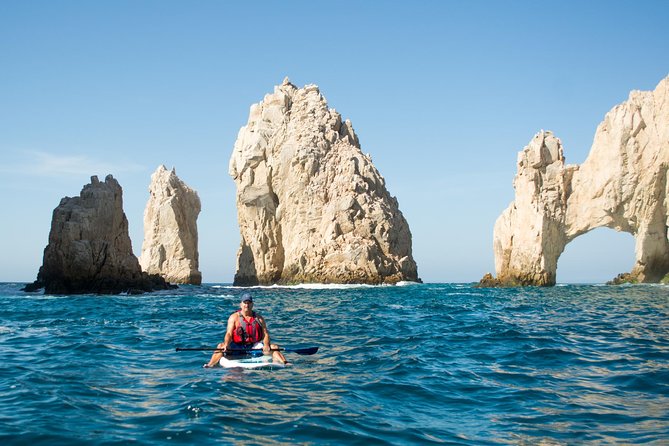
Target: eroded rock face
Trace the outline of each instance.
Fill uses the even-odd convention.
[[[516,193],[515,200],[496,221],[494,232],[494,249],[498,280],[503,283],[511,283],[521,285],[547,285],[554,284],[558,258],[566,244],[564,225],[569,187],[569,180],[575,168],[565,166],[562,143],[550,133],[542,131],[519,153],[517,163],[518,171],[514,181]]]
[[[240,130],[229,165],[229,172],[237,184],[237,205],[241,239],[235,284],[242,285],[285,283],[394,283],[400,281],[418,281],[417,268],[411,252],[411,235],[408,224],[399,210],[397,200],[387,192],[384,179],[374,167],[369,156],[362,154],[357,137],[349,120],[342,122],[341,116],[327,105],[317,86],[309,85],[299,89],[286,80],[260,103],[251,107],[248,124]]]
[[[44,252],[43,263],[35,283],[25,288],[28,292],[44,287],[46,293],[59,294],[77,294],[88,293],[111,294],[126,292],[133,293],[167,288],[165,281],[158,277],[151,277],[142,273],[137,259],[133,254],[128,231],[128,223],[123,210],[121,185],[109,174],[102,183],[96,176],[91,177],[91,183],[84,186],[79,197],[64,197],[58,207],[54,210],[48,244]]]
[[[144,240],[139,261],[142,268],[146,273],[162,275],[168,282],[183,284],[201,284],[202,277],[199,268],[197,219],[201,209],[201,204],[197,193],[178,178],[174,169],[170,171],[161,165],[152,175],[149,189],[150,195],[144,214]]]
[[[636,263],[630,275],[639,282],[656,282],[669,272],[669,243],[667,237],[667,226],[669,222],[669,184],[666,177],[669,164],[669,76],[651,92],[633,91],[626,102],[613,108],[598,127],[590,154],[581,166],[565,166],[561,142],[548,132],[540,132],[518,156],[518,170],[514,183],[516,194],[515,200],[496,221],[494,232],[496,276],[502,283],[524,285],[554,285],[556,278],[557,260],[568,242],[597,227],[607,227],[633,234],[636,241]]]

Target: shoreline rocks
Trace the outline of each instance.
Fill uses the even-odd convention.
[[[84,186],[79,197],[65,197],[54,210],[48,244],[44,251],[43,262],[35,282],[25,287],[23,291],[36,291],[42,288],[49,294],[99,294],[140,293],[154,290],[172,288],[161,277],[151,276],[142,272],[137,259],[133,254],[128,231],[128,223],[122,206],[122,188],[112,175],[108,175],[103,183],[95,176],[91,177],[91,183]]]
[[[308,283],[360,283],[375,284],[419,281],[416,264],[412,256],[411,235],[408,224],[399,210],[398,201],[386,191],[385,181],[373,165],[370,157],[361,152],[359,141],[350,121],[342,121],[340,114],[330,108],[315,84],[298,88],[286,79],[260,102],[251,107],[248,123],[239,132],[229,164],[229,173],[237,185],[237,209],[241,238],[234,284],[241,285]]]
[[[161,276],[171,283],[200,285],[202,280],[199,264],[197,218],[201,210],[201,203],[197,193],[177,177],[175,169],[169,171],[161,164],[153,174],[149,188],[150,196],[144,212],[144,239],[139,262],[144,272]]]
[[[634,284],[639,283],[637,277],[630,273],[620,273],[615,278],[605,283],[608,285]]]

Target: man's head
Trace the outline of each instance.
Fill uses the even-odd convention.
[[[240,305],[242,309],[246,306],[250,307],[253,303],[253,299],[251,295],[248,293],[243,293],[240,299]]]

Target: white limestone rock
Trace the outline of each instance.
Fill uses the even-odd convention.
[[[251,106],[248,123],[240,130],[229,164],[229,172],[237,186],[237,207],[241,238],[235,284],[244,285],[286,283],[395,283],[401,281],[418,281],[416,262],[412,258],[410,228],[399,210],[397,200],[387,192],[384,179],[374,167],[370,158],[361,152],[358,139],[349,120],[342,122],[341,116],[327,105],[317,86],[313,85],[298,88],[286,80],[260,103]]]
[[[178,178],[174,169],[169,171],[162,164],[152,175],[149,189],[150,195],[144,214],[144,240],[139,261],[143,270],[150,274],[158,274],[171,283],[200,285],[202,278],[199,268],[197,219],[201,209],[201,204],[197,193]]]
[[[516,198],[497,220],[494,231],[494,248],[497,279],[504,284],[535,285],[554,285],[556,280],[557,260],[567,244],[576,237],[598,227],[607,227],[632,234],[636,241],[636,262],[631,274],[638,282],[656,282],[669,272],[669,242],[666,235],[669,222],[669,184],[667,180],[669,165],[669,76],[650,92],[633,91],[626,102],[613,108],[598,127],[589,156],[580,166],[565,166],[560,142],[548,132],[540,132],[519,155],[518,170],[514,183]]]
[[[547,285],[555,282],[555,271],[557,267],[557,260],[565,244],[563,229],[562,230],[566,206],[569,178],[574,168],[565,166],[561,141],[548,132],[540,131],[533,139],[519,154],[517,163],[518,171],[514,183],[516,194],[515,200],[496,221],[494,233],[494,248],[498,279],[505,281],[510,279],[521,284]]]

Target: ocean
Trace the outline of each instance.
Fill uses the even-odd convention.
[[[0,283],[0,444],[140,444],[322,445],[377,444],[400,445],[429,444],[478,445],[669,444],[669,287],[661,285],[612,286],[562,285],[550,288],[477,289],[470,284],[406,284],[398,286],[313,286],[238,288],[227,285],[182,286],[178,289],[141,295],[99,296],[59,296],[21,293],[22,284]],[[222,340],[228,315],[237,308],[240,294],[249,290],[255,298],[255,309],[265,316],[274,342],[289,348],[319,346],[315,355],[286,354],[293,366],[274,370],[202,369],[211,354],[198,351],[176,352],[176,347],[213,347]]]

